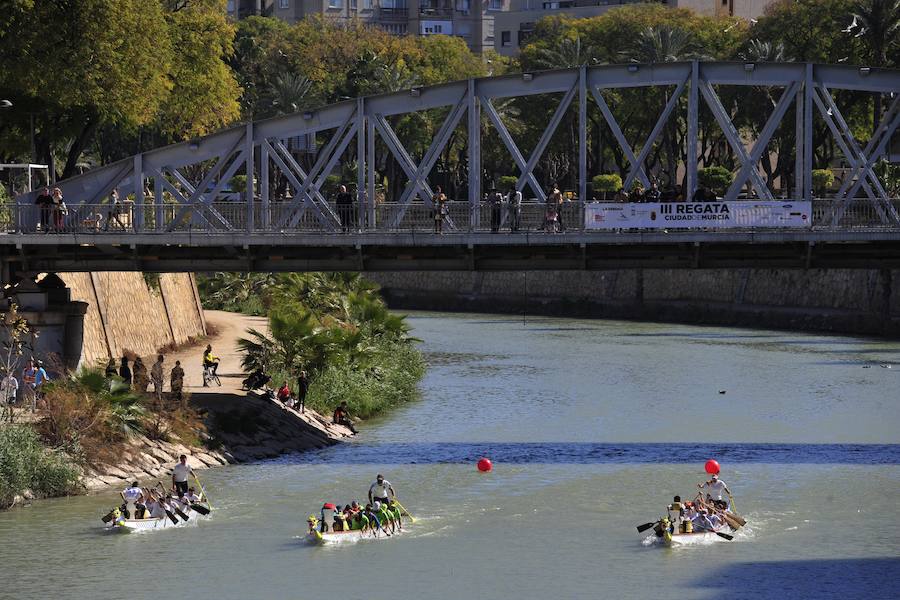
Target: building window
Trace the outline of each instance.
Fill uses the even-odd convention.
[[[456,0],[456,10],[461,13],[465,14],[469,14],[470,8],[470,0]]]
[[[373,8],[373,4],[372,0],[363,0],[363,9],[366,10],[370,10]]]
[[[349,0],[349,8],[352,10],[356,10],[357,8],[357,0]]]
[[[511,46],[511,31],[501,31],[501,46],[506,47]]]
[[[343,0],[329,0],[328,3],[329,8],[334,9],[338,9],[342,8],[343,4]]]
[[[235,9],[235,7],[234,0],[228,0],[226,9],[228,13],[233,13]]]
[[[281,9],[286,9],[290,8],[290,0],[280,0],[279,5]]]
[[[488,0],[487,10],[503,10],[503,0]]]

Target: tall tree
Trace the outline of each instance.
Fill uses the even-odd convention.
[[[883,67],[892,66],[889,61],[889,51],[900,42],[900,0],[858,0],[853,7],[853,21],[848,29],[850,34],[865,39],[867,54],[872,66]],[[883,98],[881,94],[875,94],[873,128],[878,128],[882,115]]]

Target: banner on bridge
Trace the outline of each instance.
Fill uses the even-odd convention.
[[[647,229],[732,228],[807,228],[811,226],[811,202],[779,201],[735,201],[731,202],[675,202],[653,203],[594,203],[585,205],[585,228],[594,230],[638,228]]]

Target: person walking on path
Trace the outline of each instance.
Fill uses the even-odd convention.
[[[31,409],[32,413],[36,412],[36,408],[38,401],[42,400],[44,396],[43,389],[44,385],[51,380],[50,379],[45,369],[41,360],[37,360],[32,367],[33,383],[32,382],[31,405]]]
[[[18,380],[11,371],[0,383],[0,396],[4,405],[3,411],[8,413],[8,419],[11,424],[13,421],[13,406],[15,403],[19,387]]]
[[[341,223],[342,232],[346,233],[353,231],[353,200],[345,185],[341,185],[338,193],[336,197],[336,205]]]
[[[124,381],[130,387],[132,383],[132,373],[128,363],[128,359],[127,356],[122,356],[119,371],[119,375]]]
[[[153,365],[151,369],[151,381],[154,387],[154,392],[158,397],[162,397],[164,380],[163,373],[163,365],[164,359],[163,355],[158,355],[157,360]]]
[[[301,370],[297,380],[297,400],[302,414],[305,410],[305,400],[308,392],[309,384],[309,379],[305,370]]]
[[[133,375],[134,387],[137,391],[142,393],[146,392],[149,382],[148,375],[146,367],[143,363],[142,359],[139,356],[135,358],[133,366]]]
[[[191,466],[187,464],[186,455],[182,454],[179,458],[179,462],[173,467],[172,474],[172,489],[176,492],[179,497],[188,492],[188,477],[193,474],[193,470]]]
[[[170,386],[172,394],[177,401],[182,402],[183,400],[183,386],[185,373],[181,365],[180,361],[176,360],[175,365],[172,369],[170,375]]]

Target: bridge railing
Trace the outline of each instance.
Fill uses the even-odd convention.
[[[265,206],[256,201],[251,214],[244,202],[220,202],[187,206],[175,204],[115,205],[109,203],[73,205],[64,211],[30,205],[0,205],[0,232],[31,234],[54,233],[102,234],[187,232],[212,234],[232,232],[281,233],[339,233],[343,230],[369,232],[434,232],[439,227],[442,234],[466,233],[475,231],[564,232],[585,231],[585,212],[583,202],[565,201],[554,220],[543,202],[524,202],[518,212],[507,204],[480,203],[474,206],[464,201],[447,201],[441,214],[425,202],[397,203],[379,203],[374,210],[374,221],[370,220],[371,213],[361,206],[339,207],[333,203],[309,205],[280,201]],[[879,202],[863,199],[844,201],[824,199],[813,201],[811,228],[815,230],[881,230],[900,231],[900,199],[883,200]],[[703,231],[717,231],[714,227]]]

